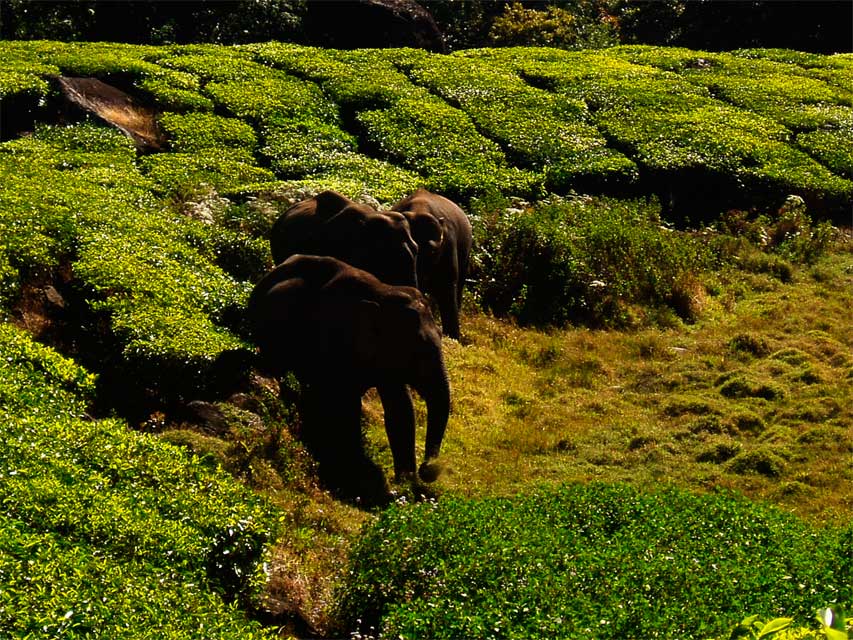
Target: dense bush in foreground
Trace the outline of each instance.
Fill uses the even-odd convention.
[[[817,529],[780,511],[725,494],[698,497],[672,489],[647,494],[623,485],[568,486],[510,499],[467,500],[446,498],[437,503],[399,504],[385,512],[358,543],[342,606],[351,625],[367,632],[373,627],[380,637],[481,638],[522,637],[585,638],[702,638],[723,636],[750,611],[771,617],[784,614],[809,622],[819,608],[833,602],[849,602],[853,596],[851,583],[853,530]]]

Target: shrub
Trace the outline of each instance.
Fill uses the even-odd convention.
[[[658,208],[640,202],[576,198],[559,199],[537,208],[502,208],[496,203],[472,207],[477,248],[474,290],[484,306],[499,315],[511,315],[524,323],[561,325],[570,322],[595,325],[621,325],[628,320],[626,313],[629,305],[657,306],[670,304],[679,283],[685,274],[699,270],[708,260],[701,245],[674,232],[661,228]]]
[[[607,148],[607,143],[596,128],[587,123],[588,113],[583,102],[529,86],[516,75],[480,60],[457,57],[447,58],[434,56],[425,60],[419,60],[409,68],[409,73],[416,82],[423,84],[463,110],[484,134],[500,143],[509,160],[517,165],[545,172],[547,189],[563,191],[570,189],[624,190],[637,180],[636,166],[616,150]]]
[[[605,20],[593,22],[582,20],[582,15],[573,13],[566,9],[555,6],[549,6],[543,11],[525,8],[519,1],[505,6],[503,13],[495,18],[489,31],[489,38],[495,46],[551,46],[569,49],[576,48],[589,48],[610,46],[617,43],[617,31],[614,25]]]
[[[276,72],[263,65],[258,64],[249,59],[249,54],[236,48],[210,46],[199,49],[176,48],[176,54],[158,58],[157,63],[167,68],[187,72],[205,82],[227,82],[261,80],[278,75]]]
[[[0,324],[0,393],[5,411],[1,432],[5,444],[0,454],[0,572],[4,597],[0,625],[14,635],[64,634],[70,637],[145,635],[172,638],[197,637],[262,637],[261,629],[226,601],[246,601],[256,597],[261,557],[276,528],[274,510],[221,473],[207,469],[175,448],[154,438],[133,433],[121,421],[83,419],[94,392],[94,375],[49,348],[34,342],[28,334],[7,324]]]
[[[133,163],[135,154],[130,142],[115,130],[85,124],[72,127],[47,127],[38,129],[35,137],[13,141],[0,146],[0,172],[3,176],[0,200],[4,205],[0,222],[10,242],[4,252],[14,273],[8,273],[5,284],[9,289],[35,273],[56,269],[64,260],[72,262],[75,294],[86,302],[82,318],[87,348],[81,356],[98,360],[105,349],[121,355],[97,366],[109,366],[129,377],[125,395],[138,385],[160,385],[165,394],[181,394],[216,382],[215,370],[221,353],[244,347],[242,341],[220,326],[232,309],[244,304],[249,286],[234,280],[188,242],[186,228],[196,224],[170,211],[151,196],[152,183],[142,178]],[[174,158],[180,154],[163,154],[146,158]],[[113,381],[117,375],[109,375],[104,382]]]
[[[190,113],[186,114],[164,113],[159,118],[159,123],[169,137],[171,150],[178,153],[185,153],[214,148],[237,148],[252,152],[258,144],[253,128],[241,120],[204,113]]]
[[[853,115],[842,127],[821,129],[798,134],[795,140],[799,146],[822,164],[838,174],[849,180],[853,180]]]
[[[312,83],[282,75],[273,77],[227,82],[212,82],[205,87],[205,93],[211,97],[217,105],[221,105],[237,116],[258,124],[307,120],[334,123],[338,123],[338,114],[336,105],[324,96],[320,88]]]
[[[838,530],[815,528],[783,512],[726,494],[698,497],[672,489],[648,494],[625,486],[593,484],[552,489],[510,499],[466,500],[455,497],[416,505],[397,504],[369,527],[354,549],[350,575],[341,599],[343,616],[349,627],[386,637],[477,638],[542,636],[561,638],[590,637],[604,638],[649,637],[704,638],[723,633],[741,620],[744,611],[773,614],[781,610],[807,621],[826,602],[850,600],[850,584],[838,563],[849,551]]]
[[[361,111],[356,118],[367,140],[381,155],[408,168],[421,172],[428,180],[427,188],[464,200],[473,195],[497,192],[529,193],[541,178],[529,173],[509,167],[499,147],[479,133],[469,118],[462,112],[438,100],[402,98],[387,110]]]
[[[214,105],[212,101],[199,92],[201,84],[196,76],[190,73],[169,69],[161,69],[156,72],[144,75],[135,81],[135,86],[155,101],[161,109],[178,112],[197,111],[213,112]]]
[[[211,149],[194,153],[174,153],[149,155],[140,161],[141,172],[157,183],[160,192],[166,194],[206,183],[219,191],[235,190],[244,185],[274,180],[275,176],[269,170],[256,166],[253,156],[246,151],[234,149],[225,154],[221,150]]]

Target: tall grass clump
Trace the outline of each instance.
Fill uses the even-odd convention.
[[[633,323],[636,310],[668,308],[687,320],[695,319],[700,299],[704,294],[698,278],[704,268],[710,265],[710,255],[699,241],[662,225],[657,204],[643,202],[605,199],[555,197],[534,206],[517,202],[515,207],[500,201],[478,201],[472,207],[477,246],[474,290],[483,306],[498,315],[509,315],[526,324],[545,325],[583,324],[594,326],[618,326]]]
[[[341,599],[344,620],[353,628],[382,637],[477,638],[524,637],[577,638],[705,638],[723,635],[749,612],[772,617],[783,613],[810,622],[818,609],[831,602],[848,603],[853,595],[844,559],[850,557],[849,532],[817,528],[781,511],[726,494],[699,497],[673,488],[648,494],[624,485],[590,484],[543,490],[525,496],[472,500],[450,498],[414,505],[396,504],[368,528],[354,550],[349,577]]]

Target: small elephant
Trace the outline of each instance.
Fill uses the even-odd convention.
[[[306,254],[331,256],[371,273],[384,282],[394,285],[417,286],[416,260],[418,248],[413,238],[406,218],[398,212],[380,212],[367,205],[358,204],[336,192],[328,190],[293,205],[276,220],[270,232],[270,242],[273,259],[278,265],[294,254]]]
[[[472,244],[472,228],[468,218],[461,208],[449,199],[421,188],[392,207],[392,211],[401,212],[407,219],[415,241],[419,248],[417,259],[417,276],[420,289],[435,298],[439,308],[443,330],[446,336],[458,339],[460,335],[459,324],[459,312],[462,302],[462,293],[467,272]]]
[[[439,453],[448,420],[450,407],[450,389],[441,346],[441,337],[422,292],[412,287],[386,285],[371,274],[331,257],[294,255],[273,269],[255,286],[248,303],[248,312],[262,367],[271,374],[280,376],[291,370],[302,387],[303,439],[322,467],[340,465],[345,452],[362,451],[360,436],[361,398],[368,389],[376,386],[383,406],[386,429],[397,479],[414,475],[416,468],[415,439],[415,415],[407,384],[423,398],[428,408],[424,465],[418,471],[424,481],[434,480],[431,462]]]

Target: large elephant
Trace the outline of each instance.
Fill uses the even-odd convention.
[[[387,285],[369,273],[330,257],[295,255],[273,269],[255,287],[248,302],[248,311],[262,366],[268,373],[280,376],[291,370],[302,387],[303,441],[315,454],[321,467],[338,465],[349,451],[361,451],[360,433],[361,398],[369,388],[376,387],[383,405],[386,430],[398,479],[416,474],[415,417],[408,384],[425,400],[427,411],[425,458],[418,472],[423,480],[430,481],[448,421],[450,405],[450,388],[441,348],[441,333],[420,290],[410,287]]]
[[[380,212],[367,205],[355,203],[339,193],[329,190],[293,205],[276,220],[270,232],[270,242],[273,259],[277,265],[296,254],[305,254],[331,256],[371,273],[387,284],[417,286],[416,266],[417,246],[413,238],[406,218],[398,212]]]
[[[401,212],[408,221],[415,241],[419,248],[417,259],[417,276],[420,289],[434,298],[438,304],[444,333],[450,337],[458,339],[460,335],[459,324],[459,313],[472,244],[472,228],[468,218],[461,208],[449,199],[421,188],[391,207],[393,211]]]

